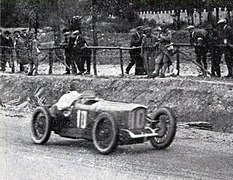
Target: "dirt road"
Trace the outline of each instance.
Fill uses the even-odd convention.
[[[98,154],[91,142],[83,140],[77,140],[65,139],[53,134],[47,144],[42,146],[33,144],[30,135],[30,117],[12,117],[5,114],[0,108],[0,162],[1,166],[0,179],[4,180],[27,179],[84,179],[106,180],[113,179],[118,179],[122,180],[129,179],[224,179],[233,179],[233,141],[233,134],[225,134],[196,130],[178,128],[177,136],[171,147],[164,151],[155,151],[149,143],[145,144],[118,147],[117,151],[110,155],[106,156]]]

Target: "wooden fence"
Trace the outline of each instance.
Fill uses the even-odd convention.
[[[133,49],[142,48],[140,47],[133,48],[131,47],[121,47],[103,46],[89,46],[85,48],[88,48],[92,50],[92,55],[96,55],[96,53],[93,53],[99,50],[112,50],[119,51],[119,63],[121,72],[121,76],[124,77],[124,68],[123,55],[123,51],[127,51]],[[181,51],[180,52],[180,48],[185,47],[191,47],[191,45],[187,43],[178,43],[172,45],[177,48],[176,49],[175,53],[176,55],[176,64],[177,74],[179,77],[180,71],[180,55],[182,54],[188,58],[190,59],[188,60],[195,64],[201,68],[199,64],[194,60],[188,57],[188,55]],[[52,52],[56,49],[63,49],[63,47],[61,47],[57,46],[59,47],[49,48],[42,48],[39,50],[48,50],[49,52],[49,74],[52,74],[52,69],[54,57],[53,58],[54,53]],[[94,75],[97,76],[97,58],[93,56],[92,59]]]
[[[96,53],[93,53],[94,51],[95,52],[99,50],[105,50],[103,49],[110,50],[114,50],[119,51],[119,63],[121,72],[121,76],[124,77],[124,68],[123,55],[123,51],[127,51],[131,49],[142,48],[140,47],[133,48],[129,47],[121,47],[103,46],[90,46],[86,47],[92,50],[92,53],[94,55],[96,55]],[[186,43],[178,43],[173,45],[176,49],[174,55],[176,55],[176,64],[177,74],[179,77],[180,71],[180,61],[181,55],[185,56],[187,60],[193,63],[203,70],[207,72],[207,74],[208,74],[207,70],[203,69],[203,67],[198,64],[195,60],[190,58],[189,55],[188,55],[179,49],[186,47],[192,47],[190,44]],[[44,48],[40,48],[41,51],[48,51],[49,69],[49,70],[48,74],[52,74],[54,61],[57,57],[55,51],[57,49],[64,49],[64,47],[62,46],[56,46],[58,47]],[[93,67],[94,75],[97,76],[97,61],[96,57],[93,56],[92,58]],[[225,47],[226,47],[226,45],[220,45],[218,46]],[[233,45],[228,45],[232,48],[233,48]],[[14,50],[17,48],[11,48],[10,49]],[[66,66],[65,62],[61,62],[65,65]],[[0,46],[0,48],[3,48],[3,46]]]

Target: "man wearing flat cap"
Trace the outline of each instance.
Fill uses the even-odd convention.
[[[206,29],[207,34],[206,35],[207,48],[210,55],[211,65],[211,75],[214,77],[221,77],[220,62],[221,64],[221,53],[222,53],[221,49],[218,45],[220,41],[220,37],[218,31],[210,24],[209,24]]]
[[[130,49],[129,51],[130,57],[130,61],[127,67],[126,68],[126,74],[129,74],[131,68],[135,65],[136,65],[135,70],[135,75],[143,75],[145,72],[143,66],[143,60],[141,56],[141,48],[140,48],[142,41],[143,36],[141,35],[137,29],[132,29],[130,32],[131,37],[130,46],[130,47],[134,48],[138,48],[136,49]]]
[[[3,48],[2,49],[1,67],[1,71],[5,71],[6,66],[6,62],[8,62],[12,70],[13,73],[14,71],[14,67],[13,58],[12,49],[11,49],[13,46],[13,40],[10,36],[11,33],[7,30],[4,33],[5,37],[2,38],[2,40],[1,45],[5,47]]]
[[[148,27],[149,28],[144,29],[145,35],[142,40],[141,49],[141,53],[143,58],[144,66],[146,72],[148,76],[148,78],[153,78],[153,72],[155,69],[155,60],[158,48],[158,38],[152,34],[152,28]]]
[[[195,30],[195,27],[192,25],[191,25],[187,27],[187,28],[190,34],[190,45],[194,47],[195,48],[196,58],[196,62],[202,66],[203,66],[204,69],[207,69],[207,55],[206,57],[207,52],[207,48],[206,43],[207,45],[206,38],[206,34],[204,32]],[[197,71],[199,71],[199,75],[197,76],[201,76],[206,75],[206,72],[205,72],[201,69]]]
[[[227,66],[228,72],[228,76],[227,74],[226,78],[233,78],[233,47],[231,47],[233,44],[233,35],[232,28],[226,23],[228,23],[227,19],[221,19],[216,23],[219,25],[221,32],[220,31],[221,39],[221,44],[226,45],[226,47],[224,47],[223,52],[225,56],[225,61]]]
[[[68,47],[70,51],[72,72],[74,74],[80,75],[84,74],[85,71],[84,66],[84,62],[82,57],[83,53],[83,48],[88,45],[87,44],[86,40],[81,36],[79,30],[75,30],[72,34],[73,35],[69,38]],[[78,67],[79,73],[77,73],[77,69]],[[76,67],[77,64],[77,68]]]

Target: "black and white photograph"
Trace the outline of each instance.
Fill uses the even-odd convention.
[[[229,180],[233,179],[233,0],[0,0],[0,166],[0,180]]]

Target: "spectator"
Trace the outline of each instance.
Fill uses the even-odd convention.
[[[85,71],[84,64],[85,62],[83,56],[83,49],[87,46],[87,42],[86,41],[80,34],[79,30],[77,30],[72,33],[72,37],[69,40],[69,45],[68,45],[71,51],[71,64],[73,73],[79,75],[83,75],[86,70]],[[77,69],[78,67],[79,73],[77,73]],[[77,64],[77,68],[76,67]]]
[[[82,59],[83,67],[86,62],[86,68],[87,68],[85,73],[83,74],[86,75],[90,75],[91,59],[92,50],[84,47],[82,50]],[[87,44],[86,44],[87,46],[89,45]]]
[[[225,57],[225,61],[227,66],[228,72],[228,76],[227,74],[226,78],[233,78],[233,47],[229,45],[233,45],[233,34],[232,29],[228,24],[227,19],[220,19],[217,24],[219,25],[220,29],[221,44],[222,44],[226,45],[223,50]]]
[[[159,76],[161,77],[165,77],[165,73],[166,71],[172,63],[171,59],[172,57],[172,53],[173,47],[171,43],[171,40],[172,36],[171,31],[166,28],[164,28],[159,35],[159,44],[158,55],[156,59],[155,69],[155,73],[154,75],[155,77]]]
[[[207,69],[207,59],[206,55],[207,53],[206,42],[206,38],[205,33],[200,31],[194,31],[195,27],[191,25],[186,28],[189,30],[190,36],[190,44],[195,47],[196,58],[197,63],[201,65],[205,69]],[[202,69],[198,76],[204,76],[207,74]]]
[[[219,44],[220,40],[220,38],[217,30],[215,29],[213,29],[212,25],[208,25],[206,29],[207,32],[206,37],[207,44],[207,48],[210,54],[211,64],[211,72],[212,76],[219,77],[221,77],[220,67],[221,57],[221,48],[217,46]]]
[[[86,54],[84,53],[87,52],[83,49],[87,46],[87,43],[85,39],[81,36],[79,30],[77,30],[73,33],[77,36],[76,37],[74,44],[74,48],[77,56],[76,60],[76,64],[78,68],[79,72],[79,73],[76,74],[78,75],[83,75],[86,70],[85,70],[84,66]]]
[[[39,58],[40,53],[41,53],[39,49],[40,45],[38,38],[36,38],[36,35],[32,32],[30,30],[29,35],[29,48],[30,46],[29,51],[29,70],[28,74],[29,76],[32,75],[38,75]]]
[[[13,45],[13,40],[10,36],[11,33],[7,30],[4,32],[5,37],[2,37],[1,44],[1,45],[5,47],[3,48],[2,49],[1,67],[1,71],[5,71],[6,69],[5,70],[6,66],[7,61],[9,65],[12,70],[13,73],[14,71],[14,66],[12,50],[11,48],[12,48],[14,44]]]
[[[158,40],[153,34],[152,36],[152,28],[149,27],[144,30],[145,34],[145,35],[142,40],[141,50],[141,54],[143,58],[144,63],[144,67],[148,76],[148,78],[152,78],[153,76],[152,74],[155,69],[155,57],[157,52]]]
[[[64,29],[66,30],[63,30],[64,36],[64,41],[62,45],[64,46],[65,50],[65,63],[66,65],[65,72],[66,70],[65,74],[70,74],[71,64],[71,60],[70,49],[68,47],[69,40],[71,33],[68,29]]]
[[[16,31],[18,30],[14,31],[14,47],[15,47],[17,63],[19,64],[19,72],[24,72],[24,65],[28,63],[27,60],[27,47],[25,45],[24,39],[25,40],[20,33],[20,31]]]
[[[77,69],[75,63],[76,56],[74,48],[73,48],[76,37],[74,34],[75,33],[72,33],[68,40],[67,50],[68,50],[70,58],[70,62],[72,74],[77,74]]]
[[[27,30],[26,29],[22,29],[21,32],[21,37],[25,39],[27,38],[28,34],[27,35]]]
[[[144,74],[143,61],[142,57],[141,56],[141,48],[139,48],[140,47],[142,42],[142,38],[143,36],[139,34],[139,33],[136,29],[132,29],[130,33],[131,33],[131,38],[130,47],[135,48],[137,48],[138,47],[138,49],[133,49],[129,50],[130,57],[130,61],[127,67],[126,68],[126,74],[129,74],[130,69],[136,64],[135,71],[135,75],[140,75]]]
[[[81,30],[81,17],[79,16],[73,16],[71,20],[69,20],[69,29],[70,31],[74,31],[78,30],[80,34],[82,33]]]

